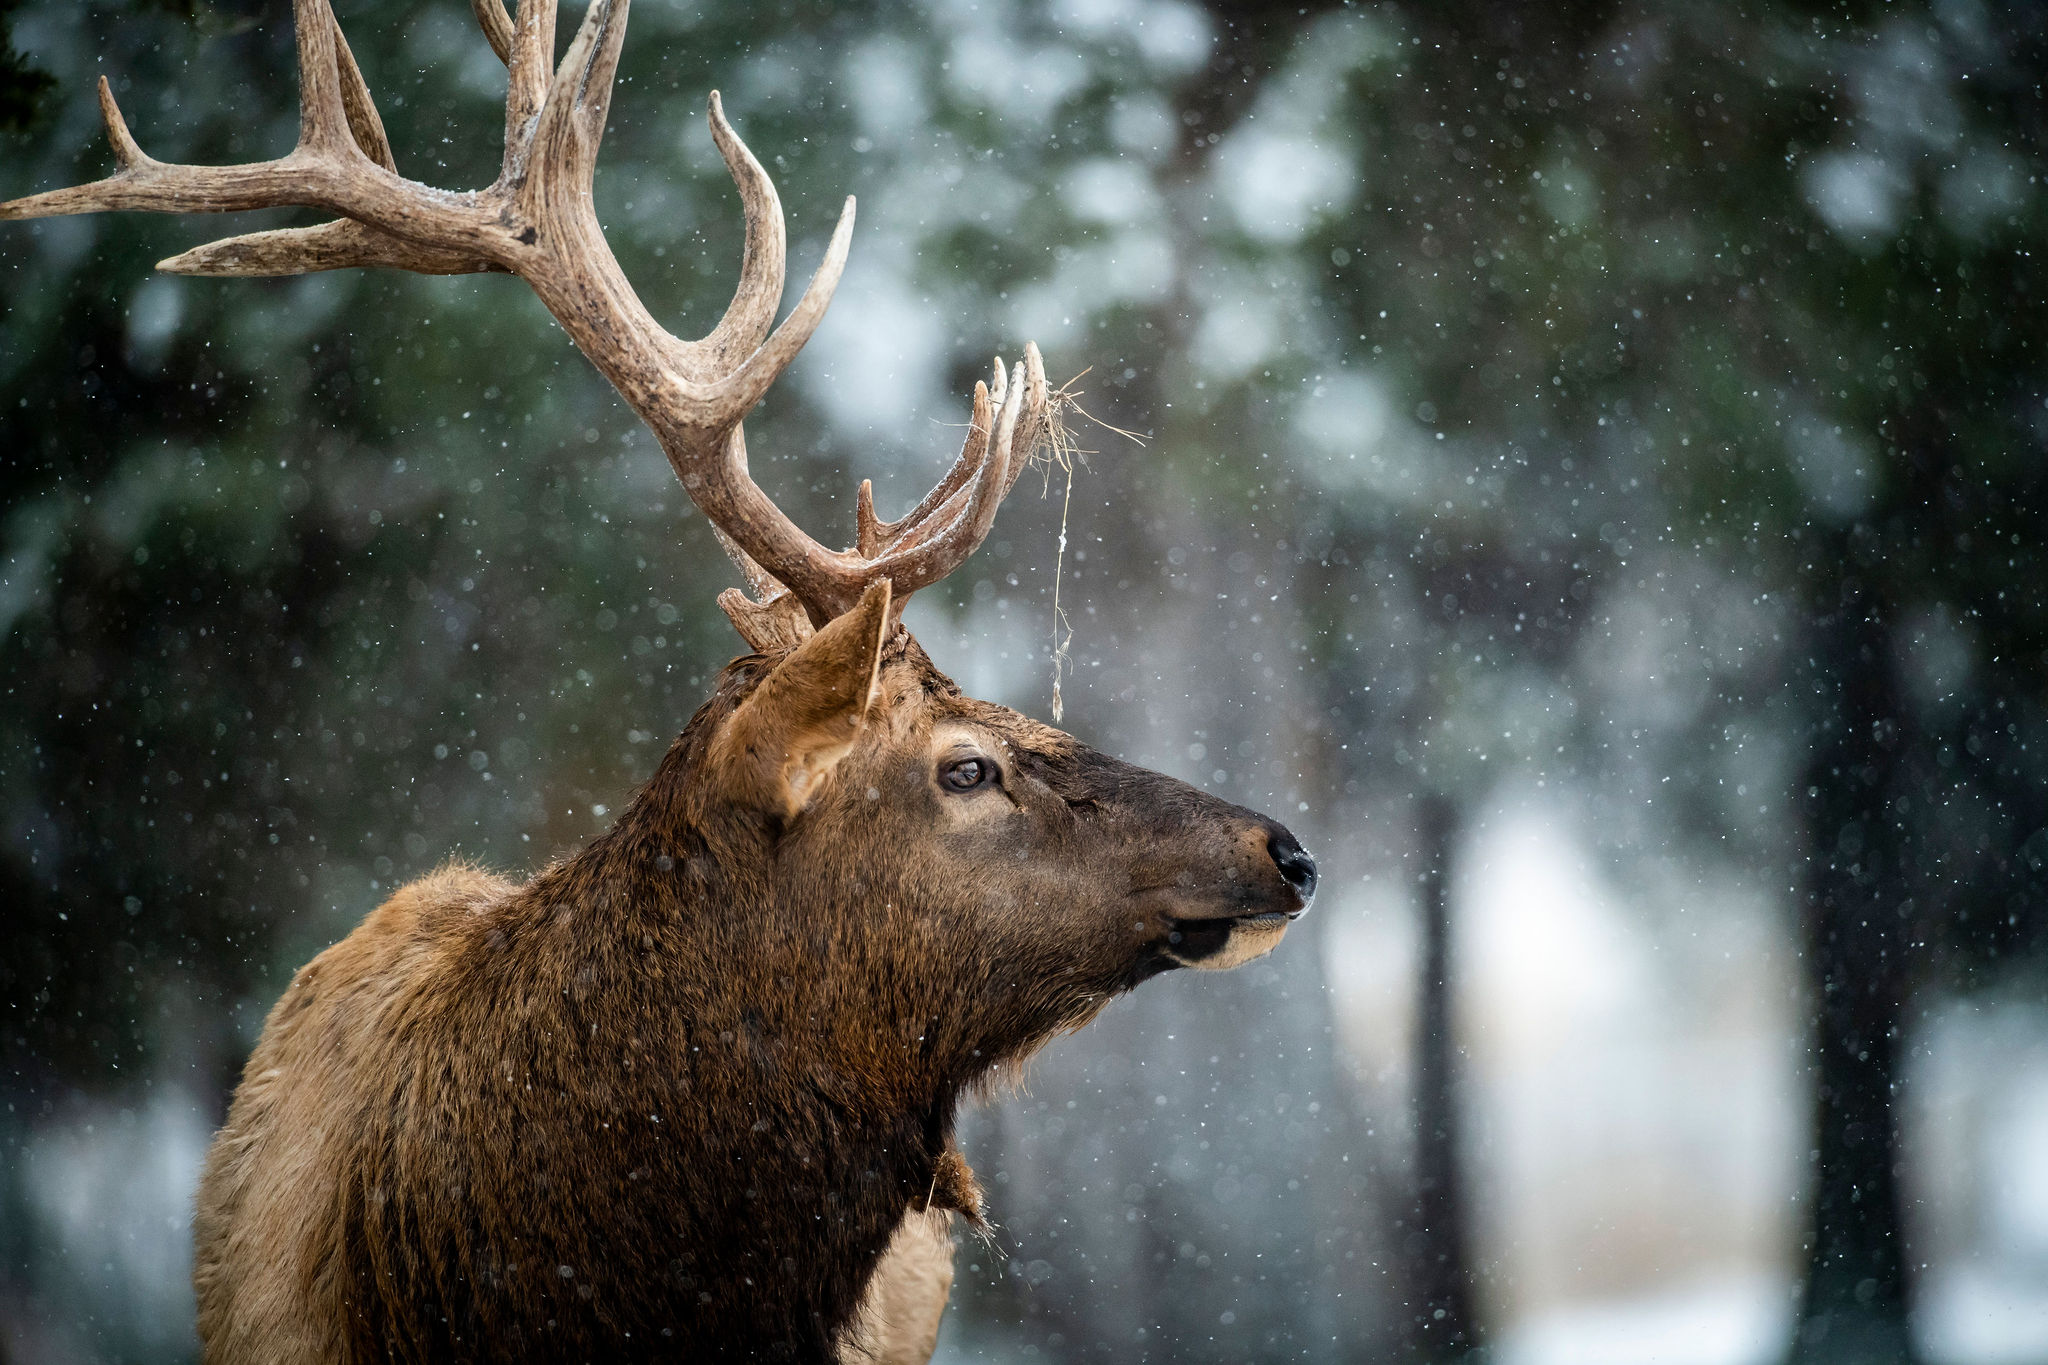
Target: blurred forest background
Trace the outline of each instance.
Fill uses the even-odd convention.
[[[2048,10],[2025,0],[1576,0],[1261,6],[1244,0],[923,0],[882,5],[639,0],[597,184],[609,238],[644,300],[678,334],[708,327],[737,277],[741,221],[701,116],[714,86],[783,193],[799,275],[816,263],[842,195],[862,199],[851,266],[824,329],[749,425],[757,477],[821,539],[850,536],[857,479],[873,474],[885,515],[909,503],[949,460],[973,377],[1029,339],[1141,448],[1098,430],[1075,480],[1062,597],[1075,625],[1065,725],[1096,744],[1287,819],[1325,867],[1318,907],[1270,960],[1222,979],[1165,978],[1058,1046],[964,1134],[1001,1224],[1000,1250],[966,1247],[941,1354],[950,1361],[1492,1360],[1527,1365],[2048,1361],[2048,381],[2043,156]],[[0,226],[0,1354],[40,1362],[190,1359],[189,1191],[242,1059],[289,973],[404,881],[455,855],[524,870],[602,829],[738,648],[712,597],[734,578],[646,433],[516,280],[351,273],[226,283],[153,276],[156,260],[239,223],[125,216]],[[280,154],[297,127],[285,0],[0,0],[0,198],[74,182],[110,167],[90,88],[108,74],[144,148],[163,160],[232,162]],[[495,174],[503,76],[460,0],[336,0],[408,175],[465,188]],[[1061,482],[1016,500],[979,556],[911,612],[926,647],[969,690],[1045,716]]]

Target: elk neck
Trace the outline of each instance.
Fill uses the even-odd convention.
[[[922,914],[887,856],[803,841],[780,819],[724,803],[704,762],[708,738],[766,671],[766,661],[744,658],[724,671],[718,687],[609,829],[573,856],[540,872],[524,892],[524,913],[550,941],[541,953],[573,993],[580,981],[610,982],[618,1010],[587,997],[599,1032],[637,1017],[664,1023],[659,1035],[698,1052],[666,1061],[695,1084],[743,1084],[767,1103],[802,1109],[821,1104],[863,1126],[892,1127],[914,1118],[936,1156],[947,1142],[958,1097],[996,1066],[1067,1023],[1072,1010],[1056,1006],[1043,1024],[1023,1025],[955,967],[972,950],[960,925]],[[1024,1047],[1004,1042],[1020,1027],[1034,1035]],[[649,1057],[657,1075],[665,1060]]]

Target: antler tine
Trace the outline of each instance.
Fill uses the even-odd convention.
[[[163,273],[192,276],[231,277],[285,276],[356,267],[389,267],[432,276],[493,272],[507,273],[507,267],[476,254],[422,247],[345,218],[310,227],[261,231],[219,239],[157,262],[155,269]]]
[[[883,526],[874,513],[872,481],[864,478],[858,488],[856,498],[856,552],[864,559],[872,559],[878,551],[879,532]]]
[[[295,34],[300,65],[301,125],[296,155],[313,153],[336,157],[363,150],[355,142],[343,96],[337,38],[340,30],[327,0],[294,0]]]
[[[500,184],[514,184],[522,178],[532,150],[536,120],[542,109],[555,73],[556,0],[519,0],[517,18],[496,36],[505,38],[508,46],[500,55],[508,70],[504,155]],[[503,16],[502,0],[471,0],[488,40],[497,51],[494,20],[484,17],[487,5]]]
[[[263,207],[272,202],[264,192],[266,181],[286,172],[284,161],[223,168],[181,167],[155,161],[140,150],[118,109],[105,75],[98,83],[99,103],[116,160],[116,171],[98,181],[27,196],[0,204],[0,219],[23,219],[128,209],[186,212],[230,210]],[[188,171],[213,172],[204,176],[176,174]]]
[[[471,0],[472,10],[487,41],[500,62],[510,66],[515,33],[513,22],[506,10],[502,0]]]
[[[1023,420],[1031,387],[1026,378],[1027,364],[1036,354],[1035,346],[1027,348],[1027,362],[1016,366],[1007,386],[1002,412],[986,454],[968,485],[940,506],[937,512],[905,532],[896,546],[869,564],[870,577],[889,577],[898,595],[904,597],[947,576],[978,548],[990,530],[999,504],[1013,483],[1012,466],[1021,467],[1029,451],[1016,440],[1021,420],[1027,431],[1039,415]],[[981,405],[981,388],[977,384],[977,410]]]
[[[1004,493],[1008,493],[1029,463],[1033,454],[1046,436],[1051,423],[1051,397],[1041,355],[1034,343],[1027,343],[1024,367],[1025,391],[1022,416],[1016,437],[1016,453],[1010,461]]]
[[[338,24],[330,15],[333,45],[345,118],[357,146],[376,164],[390,171],[396,172],[395,158],[379,113],[350,47]]]
[[[983,386],[977,383],[975,415],[961,460],[941,483],[913,511],[895,523],[876,525],[876,555],[904,549],[925,541],[959,519],[965,496],[958,491],[968,476],[985,466],[977,440],[985,447],[992,435],[982,402]],[[1020,476],[1044,430],[1049,408],[1049,396],[1041,357],[1035,344],[1027,344],[1025,359],[1017,369],[1022,378],[1015,385],[1002,375],[986,402],[1006,410],[1022,395],[1018,424],[1009,436],[992,433],[1005,467],[999,497],[1007,494]]]
[[[576,68],[579,46],[586,54],[577,75],[576,99],[570,108],[580,117],[589,155],[593,160],[605,128],[630,7],[630,0],[595,0],[588,8],[573,45],[562,61],[563,72]]]
[[[856,510],[860,554],[870,559],[894,545],[906,530],[919,525],[956,492],[980,468],[989,445],[992,425],[988,414],[1002,405],[1000,394],[992,398],[987,385],[977,380],[969,428],[960,453],[946,475],[907,515],[892,522],[882,522],[874,515],[871,484],[864,480],[859,491]]]
[[[708,119],[712,135],[739,192],[746,221],[740,281],[723,317],[700,344],[714,361],[723,365],[755,350],[768,335],[785,286],[787,244],[785,220],[779,198],[771,178],[729,124],[723,112],[721,94],[714,89],[709,96]]]
[[[527,172],[532,179],[527,202],[536,204],[542,195],[587,194],[594,172],[595,160],[606,122],[619,54],[623,43],[630,0],[591,0],[582,22],[547,87],[533,134]],[[513,103],[508,97],[508,137],[516,133],[509,121]]]
[[[115,156],[118,173],[155,164],[140,148],[119,109],[106,76],[102,74],[98,79],[96,89],[98,103],[110,146]],[[78,187],[72,190],[52,192],[58,195],[77,192],[88,187]],[[15,205],[0,207],[1,215]],[[16,205],[27,204],[29,199],[15,201]]]
[[[720,404],[733,414],[734,423],[750,411],[813,334],[829,306],[848,257],[856,207],[855,197],[848,195],[824,257],[794,309],[741,366],[717,386]]]

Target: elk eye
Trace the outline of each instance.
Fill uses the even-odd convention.
[[[994,765],[988,760],[976,757],[957,760],[946,765],[941,771],[941,781],[947,789],[958,792],[972,791],[988,784],[995,778],[996,772]]]

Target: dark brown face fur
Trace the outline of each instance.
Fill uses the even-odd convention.
[[[339,1122],[354,1125],[335,1248],[349,1269],[353,1346],[363,1359],[828,1359],[895,1224],[954,1176],[950,1129],[961,1092],[1152,974],[1176,966],[1230,965],[1271,948],[1313,891],[1314,868],[1284,827],[1179,782],[1111,759],[1016,713],[962,696],[900,632],[855,680],[874,689],[849,731],[807,691],[768,683],[780,660],[737,660],[614,829],[495,904],[447,912],[436,926],[439,979],[410,1002],[373,1094]],[[762,719],[757,694],[810,729],[801,743]],[[299,1007],[288,993],[270,1028]]]
[[[966,697],[903,635],[899,649],[884,666],[867,732],[779,842],[776,863],[791,898],[828,897],[819,911],[908,951],[905,963],[929,962],[936,977],[965,972],[970,992],[934,1023],[943,1042],[933,1061],[969,1069],[1028,1050],[1061,1027],[1085,1021],[1109,996],[1173,966],[1230,967],[1272,948],[1313,892],[1313,866],[1280,824],[1168,777],[1114,759],[1006,708]]]

